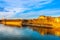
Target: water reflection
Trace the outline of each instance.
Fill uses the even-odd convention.
[[[42,36],[41,34],[36,31],[33,31],[32,29],[25,27],[26,28],[22,28],[10,27],[2,25],[0,25],[0,40],[60,40],[60,37],[55,36],[51,35],[46,35]]]
[[[39,37],[41,35],[35,31],[33,33],[33,30],[29,28],[22,28],[10,27],[2,25],[0,25],[0,39],[13,40],[19,40],[17,39],[22,40],[27,40],[28,39],[29,40],[40,39]]]

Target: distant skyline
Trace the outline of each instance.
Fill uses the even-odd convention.
[[[4,16],[4,18],[10,18],[8,19],[15,18],[19,18],[26,19],[37,18],[41,15],[50,16],[56,16],[54,17],[59,16],[60,16],[60,0],[0,0],[0,18],[1,20]]]

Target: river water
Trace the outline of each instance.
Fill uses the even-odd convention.
[[[0,40],[60,40],[60,37],[52,35],[46,35],[42,36],[41,34],[36,31],[34,31],[30,28],[27,27],[23,28],[10,27],[8,26],[0,25]]]

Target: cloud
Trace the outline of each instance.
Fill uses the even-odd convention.
[[[0,6],[1,8],[5,8],[6,7],[10,5],[6,2],[7,1],[2,0],[0,0]]]
[[[30,13],[33,9],[42,8],[46,4],[52,3],[53,0],[2,0],[2,2],[0,4],[2,4],[2,5],[0,5],[0,6],[2,6],[4,9],[2,9],[0,13],[1,15],[0,16],[1,19],[4,16],[5,18],[13,18],[17,16],[19,16],[20,18],[27,18],[27,16],[25,16],[27,14],[28,15],[28,12],[31,15]],[[5,12],[2,12],[2,11],[5,11]],[[23,17],[24,15],[25,17]],[[4,5],[6,5],[4,6]],[[8,11],[6,12],[6,11]],[[32,14],[32,15],[34,15]],[[5,3],[5,4],[4,3]],[[25,12],[26,12],[26,13]],[[34,12],[33,12],[34,13]]]
[[[2,0],[2,2],[0,2],[2,4],[0,6],[7,8],[7,7],[18,8],[32,8],[30,9],[35,8],[41,8],[46,4],[52,3],[54,1],[52,0]]]
[[[8,7],[6,8],[5,9],[11,12],[12,11],[16,13],[25,11],[26,10],[30,8],[14,8],[16,7],[12,8]]]
[[[9,8],[4,8],[4,11],[0,11],[0,18],[4,18],[2,17],[7,18],[12,18],[19,12],[25,11],[25,10],[29,8],[11,8],[7,7]]]
[[[0,18],[4,18],[2,17],[7,18],[11,17],[15,14],[12,12],[0,12]]]
[[[34,8],[39,7],[43,5],[51,3],[53,0],[5,0],[5,2],[7,2],[10,6],[15,7],[20,7],[31,8],[36,7]]]
[[[45,9],[47,10],[42,10],[40,11],[41,15],[53,16],[57,16],[60,15],[60,9]]]
[[[33,18],[37,18],[41,15],[50,16],[60,16],[60,9],[44,9],[46,10],[34,11],[35,12],[32,11],[25,14],[21,14],[17,16],[24,19],[27,18],[25,19]]]

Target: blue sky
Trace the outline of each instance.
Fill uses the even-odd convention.
[[[60,0],[0,0],[0,18],[19,18],[26,19],[37,18],[41,15],[52,16],[60,16]]]

